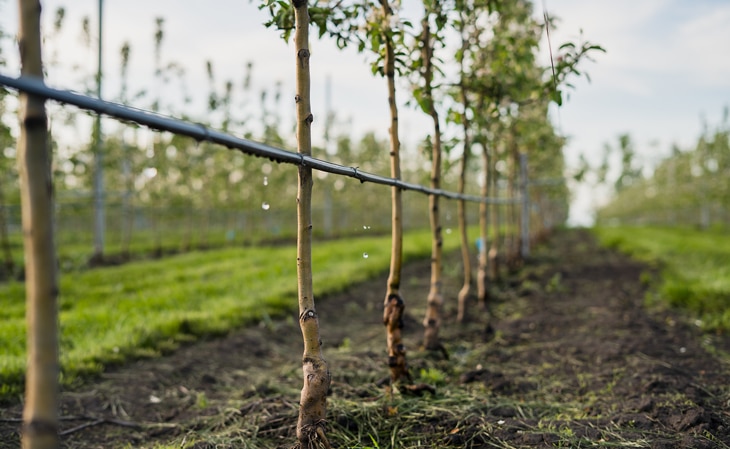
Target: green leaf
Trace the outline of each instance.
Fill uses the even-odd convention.
[[[562,92],[558,89],[552,91],[552,99],[558,106],[562,106],[562,100],[563,102],[562,96]]]

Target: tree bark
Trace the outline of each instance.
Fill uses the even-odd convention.
[[[466,201],[460,198],[457,202],[457,216],[460,236],[463,273],[463,284],[458,294],[457,303],[457,322],[462,323],[466,318],[466,308],[471,289],[471,277],[472,273],[466,213]],[[466,174],[468,167],[468,158],[471,150],[470,131],[470,122],[468,116],[469,106],[469,100],[466,83],[466,70],[464,64],[465,55],[469,40],[464,35],[464,20],[462,16],[462,28],[460,32],[462,36],[462,53],[460,63],[460,74],[461,78],[459,86],[463,109],[462,119],[463,135],[463,153],[460,160],[457,190],[459,194],[464,194],[466,185]]]
[[[492,228],[493,236],[488,254],[489,278],[492,282],[497,282],[500,278],[499,255],[500,225],[500,205],[494,202],[491,206],[490,216],[492,223]],[[496,168],[497,154],[495,146],[488,170],[490,174],[489,179],[491,195],[496,198],[499,198],[498,181],[498,174]]]
[[[488,286],[489,282],[488,271],[488,258],[487,249],[490,241],[488,237],[490,212],[490,205],[485,202],[480,203],[479,220],[481,244],[479,250],[477,284],[477,295],[478,301],[482,309],[486,309],[488,298]],[[482,141],[482,169],[484,173],[484,178],[481,190],[481,194],[484,199],[489,197],[491,179],[490,172],[491,165],[489,152],[487,144]]]
[[[53,223],[53,188],[51,176],[51,156],[48,142],[47,119],[44,99],[20,93],[21,134],[18,143],[18,163],[20,183],[26,278],[26,306],[28,362],[27,366],[22,445],[24,449],[55,449],[58,445],[58,376],[59,372],[58,351],[58,314],[57,305],[58,285]],[[41,55],[40,17],[41,7],[38,0],[19,0],[20,22],[18,37],[22,75],[43,78]]]
[[[472,276],[471,257],[469,249],[468,226],[466,215],[466,200],[460,199],[457,203],[457,215],[460,237],[460,243],[463,274],[463,284],[458,293],[457,302],[457,322],[464,322],[466,318],[466,313],[467,302],[471,292],[471,280]],[[468,158],[467,154],[470,150],[469,136],[465,133],[464,140],[464,153],[460,161],[460,169],[457,190],[459,194],[465,194],[466,174],[468,163]]]
[[[439,196],[431,194],[429,198],[429,213],[432,236],[431,275],[426,313],[423,321],[424,331],[423,347],[428,350],[438,350],[446,354],[445,350],[439,339],[439,332],[442,319],[441,314],[443,303],[443,297],[441,291],[442,281],[441,277],[442,269],[442,249],[443,243],[439,212]],[[433,189],[440,189],[441,159],[441,135],[439,117],[432,95],[433,61],[433,46],[428,18],[428,11],[422,23],[422,51],[421,58],[424,65],[423,71],[424,83],[424,97],[428,105],[428,112],[433,122],[432,159],[431,180],[430,184]]]
[[[313,291],[312,268],[312,218],[311,207],[313,179],[311,167],[299,166],[298,173],[297,215],[297,266],[299,319],[304,345],[303,360],[303,379],[304,383],[301,393],[299,416],[297,424],[297,438],[299,448],[330,447],[325,434],[326,412],[326,396],[331,380],[330,372],[321,350],[318,315],[315,306]],[[310,99],[310,73],[309,66],[310,54],[308,48],[309,32],[309,14],[306,0],[291,0],[295,10],[296,85],[297,137],[299,154],[311,155],[311,124],[313,120]]]
[[[400,189],[394,186],[391,190],[391,203],[392,207],[391,220],[391,259],[385,300],[383,321],[386,328],[386,338],[388,353],[388,363],[391,374],[391,383],[396,383],[403,379],[410,379],[406,358],[406,350],[402,340],[403,317],[405,308],[405,303],[400,293],[400,287],[402,263],[402,197]],[[393,38],[389,23],[392,12],[388,0],[379,0],[384,18],[384,29],[383,34],[385,47],[384,70],[388,86],[388,98],[391,122],[390,131],[390,147],[391,177],[401,179],[400,160],[399,154],[400,146],[398,127],[398,110],[396,102],[395,73],[395,55]]]

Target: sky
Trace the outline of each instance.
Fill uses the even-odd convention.
[[[550,30],[553,49],[565,41],[582,37],[607,49],[582,67],[591,77],[572,80],[576,86],[562,106],[551,111],[551,117],[561,133],[569,138],[565,151],[569,172],[575,169],[581,154],[597,166],[605,144],[617,142],[619,134],[629,133],[635,142],[640,163],[651,168],[669,153],[672,143],[690,149],[702,132],[704,122],[712,126],[720,122],[724,108],[730,105],[730,0],[545,0],[535,3],[535,14],[559,18],[556,29]],[[282,122],[291,123],[293,112],[294,49],[280,38],[277,31],[263,27],[268,13],[257,8],[258,2],[246,0],[116,0],[104,0],[103,35],[105,81],[102,97],[115,98],[119,93],[120,48],[125,41],[131,43],[130,90],[150,88],[171,103],[182,96],[182,86],[174,83],[159,85],[153,81],[153,37],[156,17],[165,17],[165,36],[162,52],[163,61],[175,61],[186,68],[184,88],[196,101],[198,110],[203,111],[208,87],[204,62],[212,61],[219,85],[227,79],[242,80],[246,62],[253,62],[254,98],[237,100],[258,104],[258,89],[272,89],[276,82],[282,83]],[[312,91],[315,145],[324,133],[321,119],[329,108],[336,113],[337,129],[357,135],[373,129],[385,137],[389,123],[385,80],[371,75],[368,57],[351,50],[339,51],[330,40],[311,40]],[[67,15],[63,33],[45,41],[46,60],[57,57],[57,71],[50,71],[47,82],[55,87],[84,90],[80,73],[94,73],[96,66],[96,49],[84,46],[80,37],[82,17],[89,17],[95,34],[98,0],[47,0],[42,2],[44,31],[52,30],[53,14],[59,6],[65,6]],[[591,224],[593,207],[607,202],[607,190],[583,185],[573,190],[570,223]],[[403,145],[415,147],[428,123],[422,113],[403,106],[400,119]],[[11,35],[16,32],[17,13],[15,1],[0,0],[0,27]],[[17,59],[13,48],[4,48],[11,76],[18,74]],[[418,13],[417,1],[403,0],[407,12]],[[540,54],[542,64],[550,64],[546,44]],[[133,106],[150,107],[147,101]],[[331,83],[327,96],[326,79]]]

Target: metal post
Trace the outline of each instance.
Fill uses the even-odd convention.
[[[101,136],[101,114],[97,113],[95,126],[94,139],[94,144],[95,168],[93,181],[94,199],[94,259],[103,259],[104,247],[105,217],[104,208],[103,158]],[[98,54],[97,83],[97,97],[101,100],[102,82],[102,36],[103,0],[99,0],[98,33]]]
[[[522,209],[521,232],[521,256],[523,260],[527,259],[529,257],[530,249],[530,234],[529,230],[530,224],[530,209],[528,185],[528,169],[527,165],[528,159],[526,153],[520,153],[520,166],[522,198]]]

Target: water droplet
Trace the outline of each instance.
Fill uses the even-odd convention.
[[[264,176],[263,180],[263,184],[264,186],[268,186],[268,177],[266,176]]]
[[[450,234],[452,233],[452,229],[450,228],[448,228],[445,230],[446,234]]]
[[[363,258],[367,259],[369,256],[370,255],[366,252],[363,253]]]
[[[261,207],[262,207],[263,210],[269,210],[270,208],[270,204],[266,202],[263,202]]]

